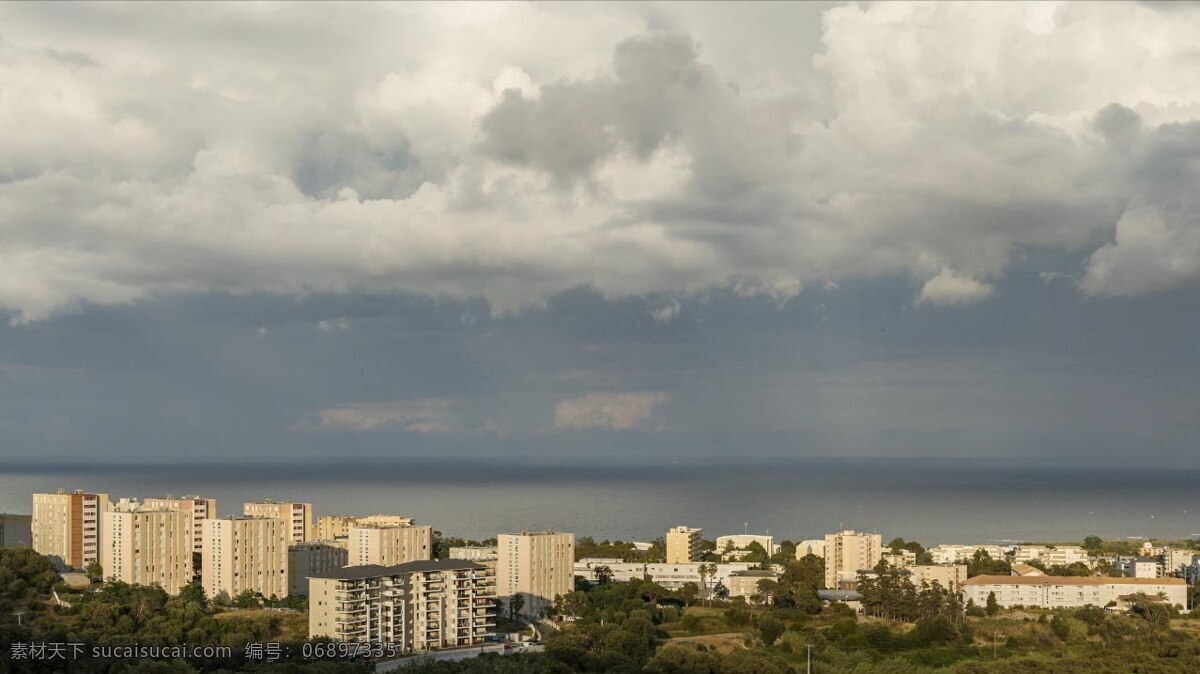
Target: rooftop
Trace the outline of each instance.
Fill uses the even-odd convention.
[[[445,570],[483,570],[488,567],[466,560],[454,559],[445,559],[441,560],[423,560],[408,562],[392,566],[371,565],[349,566],[336,570],[311,576],[309,578],[316,578],[346,580],[358,580],[375,577],[401,575],[409,573]]]
[[[963,584],[968,586],[979,585],[1031,585],[1044,586],[1067,585],[1186,585],[1185,579],[1176,578],[1150,578],[1055,576],[1010,576],[982,575],[968,579]]]

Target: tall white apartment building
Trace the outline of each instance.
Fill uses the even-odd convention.
[[[176,594],[193,579],[192,557],[193,553],[192,522],[190,513],[164,508],[150,508],[140,503],[123,501],[120,508],[101,513],[99,561],[105,578],[113,578],[131,584],[160,586],[169,594]]]
[[[449,559],[416,561],[388,567],[374,565],[348,567],[309,578],[309,638],[325,637],[342,642],[366,642],[395,648],[401,653],[480,645],[494,628],[495,575],[492,570],[470,561]]]
[[[313,509],[312,504],[288,501],[278,501],[268,499],[260,501],[244,503],[243,514],[247,516],[279,519],[289,524],[289,542],[302,542],[313,539],[314,530]]]
[[[994,594],[997,602],[1003,608],[1018,606],[1049,608],[1075,608],[1089,605],[1103,607],[1125,596],[1140,594],[1163,597],[1167,603],[1186,608],[1187,584],[1182,578],[1123,578],[1047,576],[977,576],[964,581],[962,585],[965,597],[979,606],[985,606],[989,595]]]
[[[552,605],[558,596],[568,594],[574,590],[574,534],[547,531],[536,533],[502,534],[498,535],[496,576],[498,596],[508,605],[518,593],[523,599],[521,614],[528,616],[538,616],[546,608]]]
[[[825,584],[828,589],[841,589],[857,582],[858,571],[873,569],[883,557],[882,536],[878,534],[861,533],[851,530],[845,530],[838,533],[826,535],[825,540]]]
[[[348,565],[348,552],[345,548],[322,541],[313,541],[302,543],[292,543],[288,549],[289,596],[307,596],[309,592],[309,577],[332,573]]]
[[[32,498],[33,512],[31,522],[32,547],[37,552],[48,557],[61,568],[83,569],[91,563],[99,561],[100,547],[100,514],[111,508],[108,494],[89,493],[78,490],[71,492],[60,490],[55,493],[34,493]]]
[[[666,563],[687,563],[699,560],[702,529],[679,525],[668,530],[665,540],[666,554],[665,559]]]
[[[265,597],[287,597],[289,592],[288,555],[292,523],[280,519],[244,516],[207,520],[203,524],[202,583],[207,596],[214,597],[223,592],[231,598],[245,591],[260,593]]]
[[[195,552],[202,552],[203,528],[203,522],[208,519],[213,519],[217,517],[217,504],[216,499],[204,498],[197,496],[186,496],[180,497],[169,496],[165,497],[146,498],[143,505],[148,509],[169,509],[188,514],[191,520],[192,532],[192,545]]]
[[[349,565],[369,565],[392,566],[406,562],[431,559],[432,553],[432,528],[428,526],[378,526],[356,525],[349,531]]]

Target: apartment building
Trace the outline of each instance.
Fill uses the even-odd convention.
[[[507,604],[518,594],[522,595],[523,602],[521,613],[527,616],[537,616],[558,597],[574,591],[574,534],[548,531],[536,533],[500,534],[498,538],[498,556],[496,574],[498,595]]]
[[[100,563],[104,577],[138,585],[159,585],[169,594],[177,594],[193,579],[193,540],[192,517],[190,513],[166,508],[152,508],[134,501],[122,501],[117,507],[100,514]]]
[[[494,628],[495,574],[490,569],[470,561],[449,559],[416,561],[392,566],[354,566],[309,578],[309,639],[326,637],[336,641],[369,643],[395,647],[401,653],[480,645]]]
[[[905,568],[916,564],[916,553],[909,550],[903,550],[895,551],[887,550],[880,558],[890,565],[899,568]]]
[[[777,581],[781,575],[773,571],[765,570],[744,570],[731,572],[724,583],[729,592],[730,597],[741,597],[748,599],[758,596],[763,598],[766,603],[770,603],[770,599],[764,596],[759,587],[759,583],[764,580]]]
[[[924,584],[931,585],[936,582],[942,588],[954,592],[958,591],[967,578],[967,565],[911,565],[906,567],[912,582],[918,589]]]
[[[370,525],[359,523],[350,530],[349,539],[349,565],[367,565],[392,566],[406,562],[431,559],[432,555],[432,528],[428,526],[398,526]]]
[[[62,569],[68,568],[81,569],[99,560],[100,548],[100,514],[111,508],[108,494],[89,493],[78,490],[71,492],[60,490],[55,493],[34,493],[32,499],[31,533],[32,545],[35,551],[48,557]]]
[[[611,581],[628,582],[649,580],[669,590],[678,590],[688,583],[693,583],[700,589],[702,594],[720,584],[728,589],[730,576],[735,573],[752,569],[755,564],[743,562],[711,564],[698,562],[671,564],[664,563],[625,562],[619,559],[591,558],[583,558],[574,563],[573,574],[590,580],[596,577],[595,569],[600,566],[607,567]],[[705,568],[712,570],[712,574],[700,572]]]
[[[824,559],[825,555],[825,540],[820,540],[813,539],[802,541],[796,545],[796,559],[799,560],[811,554],[812,555]]]
[[[828,589],[841,589],[852,588],[857,582],[857,575],[860,570],[871,570],[880,562],[883,552],[881,534],[860,533],[853,530],[845,530],[838,533],[825,535],[826,566],[825,571],[825,584]]]
[[[7,548],[30,547],[32,543],[32,519],[31,515],[0,514],[0,548]]]
[[[244,516],[279,519],[289,524],[289,542],[302,542],[313,539],[314,529],[313,509],[312,504],[288,501],[278,501],[268,499],[260,501],[244,503],[243,512]]]
[[[489,562],[495,562],[498,557],[498,550],[496,546],[461,546],[449,548],[448,555],[449,559],[456,559],[472,561],[480,563]]]
[[[378,514],[364,517],[348,515],[328,515],[322,516],[318,519],[316,529],[316,539],[324,541],[332,541],[343,538],[348,538],[353,527],[358,525],[402,527],[412,526],[415,522],[413,518],[396,515]]]
[[[203,521],[217,517],[217,504],[216,499],[204,498],[197,496],[185,496],[181,497],[168,496],[164,497],[145,498],[143,504],[148,509],[169,509],[188,514],[191,520],[192,532],[192,544],[194,552],[201,552],[203,539]]]
[[[1088,563],[1089,555],[1084,549],[1078,546],[1062,546],[1022,545],[1015,548],[1012,552],[1012,561],[1017,562],[1028,563],[1032,561],[1036,561],[1046,566],[1061,565],[1065,566],[1076,563]]]
[[[1125,578],[1046,576],[1025,577],[1019,576],[977,576],[962,583],[965,598],[984,607],[990,594],[994,593],[997,603],[1004,608],[1019,606],[1047,608],[1074,608],[1088,605],[1102,607],[1119,601],[1122,596],[1141,594],[1163,597],[1168,604],[1186,607],[1187,585],[1182,578]]]
[[[984,544],[975,545],[969,544],[941,544],[928,549],[935,565],[944,565],[970,561],[978,550],[982,550],[987,553],[990,558],[1000,560],[1006,560],[1009,553],[1015,550],[1015,546]]]
[[[728,535],[718,537],[715,542],[717,554],[723,554],[730,550],[745,550],[751,543],[757,543],[764,548],[768,557],[775,553],[775,546],[773,537],[769,535],[745,534],[741,535]]]
[[[309,592],[309,577],[332,573],[348,565],[349,552],[344,548],[321,540],[301,543],[293,543],[288,548],[288,594],[295,596],[307,596]]]
[[[1119,568],[1130,576],[1136,578],[1157,578],[1162,575],[1161,570],[1160,558],[1156,557],[1135,557],[1121,560]]]
[[[665,559],[667,563],[686,563],[700,560],[700,550],[702,529],[679,525],[668,530],[665,540],[666,554]]]
[[[206,520],[203,525],[202,584],[208,596],[214,597],[223,592],[231,598],[245,591],[259,593],[266,597],[287,597],[289,589],[288,565],[290,540],[293,530],[293,522],[272,518],[243,516]]]

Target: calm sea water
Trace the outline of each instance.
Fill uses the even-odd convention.
[[[999,466],[926,460],[818,460],[806,461],[593,465],[484,460],[355,460],[298,462],[86,468],[42,464],[0,465],[0,512],[29,513],[31,492],[78,487],[119,497],[194,493],[217,498],[221,514],[237,514],[243,501],[271,497],[314,502],[318,514],[402,513],[449,534],[483,539],[502,531],[556,529],[602,538],[650,540],[677,523],[703,527],[707,535],[769,531],[779,539],[811,538],[843,526],[932,543],[1010,540],[1078,540],[1091,533],[1109,539],[1130,537],[1200,538],[1199,469],[1125,470]]]

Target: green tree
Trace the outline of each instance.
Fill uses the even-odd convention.
[[[103,579],[103,569],[98,561],[94,561],[87,565],[84,570],[87,577],[93,584],[99,582]]]
[[[770,614],[768,614],[761,617],[758,621],[758,627],[761,639],[766,646],[770,647],[776,642],[783,633],[785,629],[784,623]]]
[[[1103,540],[1099,537],[1095,535],[1089,535],[1084,538],[1082,547],[1092,555],[1097,555],[1103,550]]]
[[[523,594],[518,592],[511,597],[508,602],[508,608],[510,619],[516,621],[518,616],[524,607],[525,603],[525,599]]]
[[[996,596],[994,591],[989,593],[986,602],[985,611],[988,616],[994,616],[1000,609]]]

